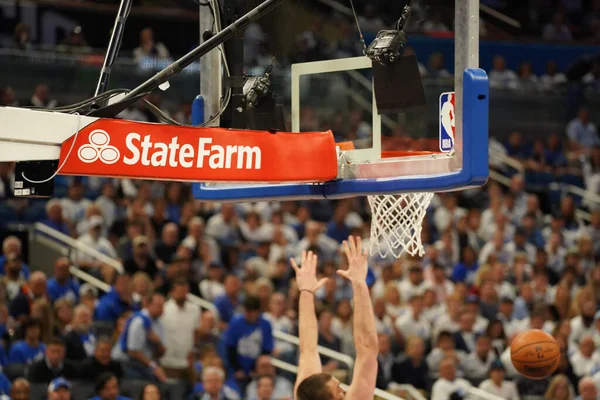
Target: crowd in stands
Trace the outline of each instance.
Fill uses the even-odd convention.
[[[296,346],[276,338],[273,331],[297,334],[297,289],[289,261],[306,249],[320,254],[319,275],[332,278],[318,293],[319,345],[353,356],[351,288],[334,271],[346,267],[339,243],[351,234],[368,238],[370,216],[363,198],[331,202],[259,202],[230,205],[193,201],[188,184],[89,178],[63,178],[64,194],[45,203],[12,198],[13,164],[5,163],[0,170],[4,222],[28,216],[122,263],[123,274],[81,250],[53,261],[53,276],[31,270],[24,262],[22,243],[13,235],[3,240],[0,270],[4,298],[0,320],[4,335],[0,389],[13,398],[33,398],[33,393],[70,391],[91,396],[94,390],[100,399],[116,399],[120,387],[127,394],[148,398],[212,398],[216,393],[227,399],[291,399],[293,376],[273,367],[271,357],[296,364]],[[590,221],[580,220],[575,198],[565,196],[543,209],[540,196],[526,192],[525,176],[513,175],[508,190],[493,181],[481,189],[436,195],[423,225],[424,257],[403,257],[397,260],[374,256],[370,260],[369,280],[379,334],[379,388],[393,390],[394,384],[409,384],[438,400],[461,397],[472,385],[510,400],[534,395],[548,400],[597,399],[600,384],[600,209],[591,209]],[[530,148],[516,133],[503,145],[508,154],[534,169],[550,168],[553,175],[574,167],[569,161],[591,158],[594,166],[599,134],[587,119],[588,109],[566,127],[564,144],[559,136],[549,138],[547,148],[536,143]],[[514,336],[526,329],[542,329],[555,336],[561,347],[560,368],[546,381],[529,380],[517,374],[510,361],[509,346]],[[107,294],[69,274],[71,264],[112,286]],[[323,356],[324,370],[346,381],[349,366]],[[214,303],[216,311],[201,310],[187,299],[188,293]],[[31,397],[18,397],[21,390]]]

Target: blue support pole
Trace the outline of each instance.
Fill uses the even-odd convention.
[[[199,125],[205,122],[205,103],[204,99],[202,95],[198,95],[193,101],[191,110],[192,124],[195,125]]]

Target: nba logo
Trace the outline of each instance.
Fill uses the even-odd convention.
[[[455,96],[454,92],[449,92],[445,93],[442,93],[440,97],[440,121],[439,144],[440,151],[444,153],[449,153],[454,149],[455,127]]]

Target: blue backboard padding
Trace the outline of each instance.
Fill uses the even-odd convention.
[[[317,184],[249,185],[245,187],[219,188],[196,183],[193,187],[193,194],[197,199],[215,201],[240,201],[306,199],[336,199],[377,194],[389,194],[403,192],[440,192],[484,185],[489,176],[488,142],[489,126],[489,84],[486,72],[481,69],[468,69],[464,72],[463,95],[463,168],[459,171],[431,176],[418,176],[378,179],[352,179],[338,180]]]

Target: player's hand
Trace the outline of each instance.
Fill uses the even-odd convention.
[[[348,240],[343,242],[343,249],[348,261],[348,270],[337,270],[337,274],[353,282],[366,282],[366,280],[368,269],[368,263],[367,258],[368,254],[367,249],[363,250],[361,237],[355,237],[350,236]]]
[[[299,267],[293,258],[289,259],[296,275],[296,279],[299,291],[309,291],[313,293],[321,287],[327,282],[327,278],[323,278],[317,281],[317,255],[309,251],[310,252],[303,251],[302,254],[301,267]]]

